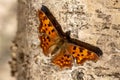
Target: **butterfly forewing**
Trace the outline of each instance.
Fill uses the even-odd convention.
[[[50,38],[50,37],[44,34],[40,36],[41,44],[40,45],[42,48],[45,55],[48,55],[50,52],[50,47],[52,47],[55,43],[55,41],[51,39]]]
[[[41,23],[39,24],[41,24],[39,28],[39,32],[41,33],[45,33],[47,35],[51,38],[57,38],[58,36],[58,34],[54,26],[44,12],[40,10],[39,13],[39,18]]]
[[[56,44],[59,37],[57,32],[54,26],[46,15],[43,11],[39,10],[39,16],[40,22],[39,31],[42,35],[39,36],[39,37],[41,41],[41,45],[40,45],[43,49],[44,54],[47,55],[50,53],[49,48],[55,44],[55,42]]]

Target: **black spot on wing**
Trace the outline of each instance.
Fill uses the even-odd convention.
[[[47,33],[50,34],[50,33],[51,32]]]
[[[89,44],[88,43],[77,40],[78,39],[69,38],[68,41],[69,42],[82,47],[97,54],[99,56],[101,56],[103,53],[101,49],[93,45]],[[82,52],[81,48],[80,51],[81,52]]]
[[[60,60],[61,63],[65,62],[61,60]]]
[[[43,40],[44,41],[46,41],[45,37]]]
[[[92,52],[91,51],[87,51],[88,54],[86,55],[91,55]]]
[[[75,52],[72,52],[72,54],[75,54]]]
[[[50,43],[50,39],[47,35],[47,39]]]
[[[81,54],[81,56],[84,56],[84,54]]]
[[[76,46],[75,47],[74,45],[73,50],[76,50]]]
[[[77,54],[77,56],[80,56],[80,54]]]
[[[46,23],[45,26],[47,26]]]
[[[66,54],[65,53],[64,57],[69,58],[71,56]]]
[[[53,29],[50,31],[54,32],[56,30]]]
[[[49,22],[48,25],[48,27],[52,26],[51,22]]]
[[[47,35],[47,39],[51,39],[48,37]]]
[[[49,44],[47,43],[46,43],[47,45]]]
[[[50,39],[47,40],[50,42]]]
[[[47,20],[47,17],[45,16],[44,15],[43,20]]]
[[[84,49],[85,48],[79,47],[80,52],[82,53]]]
[[[46,14],[48,18],[51,22],[49,22],[48,27],[51,27],[53,25],[56,30],[60,32],[58,33],[60,36],[64,36],[65,34],[62,30],[61,26],[57,21],[56,19],[50,11],[45,5],[42,5],[42,6],[41,10]]]
[[[46,31],[49,29],[45,28]]]

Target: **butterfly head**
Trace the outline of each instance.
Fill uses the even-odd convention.
[[[66,38],[69,39],[70,39],[70,37],[71,31],[67,31],[65,34]]]

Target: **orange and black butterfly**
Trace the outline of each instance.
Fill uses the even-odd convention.
[[[65,33],[63,32],[61,27],[60,25],[55,18],[51,13],[47,7],[43,5],[42,6],[41,10],[38,11],[40,22],[39,31],[41,35],[40,34],[39,38],[41,42],[41,44],[40,45],[43,50],[43,52],[47,57],[50,53],[52,56],[51,62],[55,64],[56,65],[57,65],[61,68],[62,68],[66,67],[71,68],[73,64],[73,62],[76,62],[76,64],[81,64],[87,60],[97,61],[99,57],[100,56],[102,55],[102,51],[99,48],[84,42],[74,39],[70,37],[70,31],[65,32]]]

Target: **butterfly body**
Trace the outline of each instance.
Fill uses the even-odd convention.
[[[62,68],[67,67],[72,67],[74,61],[75,62],[77,63],[75,64],[81,64],[85,62],[86,60],[90,60],[97,61],[99,57],[100,56],[102,55],[102,51],[97,47],[84,42],[78,40],[70,37],[70,31],[68,31],[65,33],[63,32],[61,27],[60,25],[52,14],[47,7],[43,5],[41,9],[41,10],[38,11],[39,15],[40,22],[39,31],[41,35],[40,34],[39,38],[41,42],[41,44],[40,45],[43,50],[43,52],[46,56],[50,54],[51,56],[52,54],[52,57],[51,62],[55,64],[56,65],[57,65]]]

